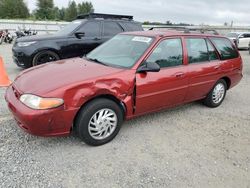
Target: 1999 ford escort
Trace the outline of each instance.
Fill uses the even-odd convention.
[[[13,114],[19,126],[27,132],[38,136],[54,136],[69,135],[73,130],[87,144],[96,146],[104,144],[110,141],[117,135],[124,120],[129,119],[148,113],[153,112],[198,100],[202,100],[205,105],[212,108],[217,107],[223,102],[227,91],[239,83],[242,77],[242,60],[234,45],[227,38],[211,34],[189,33],[173,31],[143,31],[119,34],[91,52],[85,57],[56,61],[25,70],[17,77],[12,85],[7,89],[5,97],[10,110]]]

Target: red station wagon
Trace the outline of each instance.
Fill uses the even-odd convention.
[[[56,136],[67,135],[74,130],[81,139],[90,145],[101,145],[110,141],[117,135],[123,121],[137,116],[186,103],[202,99],[204,104],[210,107],[218,107],[222,102],[228,90],[238,84],[242,77],[242,59],[232,43],[227,38],[215,35],[179,32],[175,31],[143,31],[119,34],[91,52],[85,57],[58,61],[41,65],[24,71],[16,78],[14,82],[7,90],[5,98],[11,111],[20,127],[29,133],[40,136]]]

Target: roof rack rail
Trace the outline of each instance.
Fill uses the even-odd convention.
[[[211,33],[215,35],[219,35],[219,34],[215,29],[203,28],[190,27],[180,26],[157,26],[149,28],[149,30],[160,29],[166,29],[171,30],[184,31],[182,32],[187,33],[198,32],[203,34],[207,33]]]
[[[95,18],[111,19],[120,19],[133,20],[133,16],[127,15],[122,15],[108,14],[92,13],[87,14],[79,15],[75,18],[78,19],[85,19],[90,18],[88,19]]]

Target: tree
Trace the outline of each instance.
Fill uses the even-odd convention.
[[[65,20],[66,9],[64,7],[60,9],[58,7],[54,7],[54,11],[55,19],[58,20]]]
[[[55,15],[53,11],[54,11],[54,4],[53,0],[38,0],[37,3],[37,8],[35,12],[35,17],[38,19],[46,19],[51,20],[55,18]]]
[[[77,7],[78,11],[78,14],[84,14],[93,13],[94,11],[94,10],[93,6],[91,2],[86,1],[86,2],[79,3]]]
[[[77,14],[77,6],[75,2],[76,1],[70,1],[68,5],[68,8],[66,9],[65,18],[66,21],[70,21],[74,20],[77,16],[78,12]]]
[[[29,17],[29,10],[27,6],[24,2],[23,0],[0,0],[0,18],[25,18]]]

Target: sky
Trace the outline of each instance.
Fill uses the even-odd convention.
[[[169,20],[172,22],[177,23],[183,22],[193,24],[204,24],[223,25],[225,22],[230,23],[233,21],[234,25],[250,25],[250,0],[243,0],[239,1],[233,0],[88,0],[93,3],[94,7],[96,13],[103,13],[118,14],[133,15],[135,20],[143,22],[144,21],[150,21],[165,22]],[[59,7],[67,7],[69,0],[54,0],[54,4]],[[36,8],[36,0],[25,0],[30,9],[33,10]],[[84,0],[74,0],[78,3]]]

